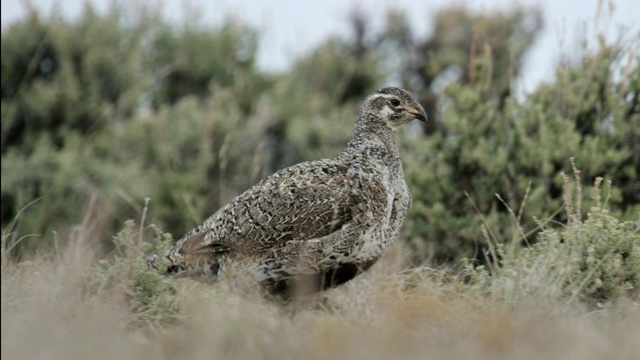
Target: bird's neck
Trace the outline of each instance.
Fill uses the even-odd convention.
[[[389,128],[379,121],[377,122],[378,126],[372,126],[371,122],[357,121],[350,141],[345,150],[348,153],[354,153],[366,151],[372,148],[376,148],[389,154],[394,157],[398,157],[398,150],[395,131]]]

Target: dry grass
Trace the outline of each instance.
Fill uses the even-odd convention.
[[[2,359],[174,359],[264,359],[388,359],[392,358],[429,359],[633,359],[640,351],[640,305],[629,300],[594,311],[577,304],[567,309],[565,305],[543,298],[510,305],[490,299],[474,287],[465,285],[448,271],[423,268],[402,272],[402,246],[396,246],[368,273],[340,288],[326,293],[324,301],[311,300],[286,307],[266,301],[246,286],[228,283],[205,285],[186,279],[176,281],[173,296],[178,305],[167,323],[148,321],[142,324],[130,321],[140,314],[132,314],[125,278],[121,286],[108,286],[98,291],[90,291],[87,280],[95,269],[91,238],[81,236],[55,256],[37,255],[29,261],[15,264],[4,260],[2,268]]]

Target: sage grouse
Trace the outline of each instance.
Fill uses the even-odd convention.
[[[241,263],[248,264],[250,271],[270,293],[289,295],[290,291],[302,283],[309,292],[327,289],[346,282],[371,266],[392,243],[398,234],[409,207],[411,199],[404,177],[395,137],[395,129],[415,119],[426,121],[426,114],[421,105],[405,90],[393,87],[387,87],[378,90],[367,98],[358,111],[352,138],[343,152],[331,158],[301,163],[279,171],[263,180],[237,197],[184,237],[164,255],[170,264],[167,271],[212,280],[220,278],[228,267]],[[158,257],[154,256],[148,259],[149,266],[156,267]]]

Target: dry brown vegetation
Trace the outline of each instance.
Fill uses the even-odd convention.
[[[448,280],[447,272],[424,269],[398,273],[402,249],[398,246],[370,273],[341,288],[327,293],[324,305],[307,306],[295,312],[266,301],[247,290],[234,289],[226,284],[208,286],[187,280],[177,283],[175,296],[181,305],[169,324],[138,327],[131,325],[129,307],[122,292],[115,289],[99,296],[86,295],[83,278],[91,269],[85,256],[89,243],[78,243],[62,251],[61,259],[35,258],[28,263],[5,266],[2,273],[2,357],[6,359],[165,359],[182,358],[197,359],[244,358],[291,359],[315,358],[340,359],[388,359],[393,358],[446,359],[633,359],[640,351],[640,307],[629,300],[601,310],[591,310],[578,306],[568,310],[548,299],[538,298],[511,307],[485,297],[473,289]]]
[[[609,302],[594,303],[584,302],[591,273],[577,279],[567,277],[572,260],[557,254],[563,249],[542,246],[542,242],[510,263],[493,263],[491,275],[473,267],[458,271],[421,266],[406,270],[407,250],[401,243],[396,244],[371,271],[340,288],[285,305],[267,300],[240,274],[231,274],[225,282],[209,285],[190,280],[165,278],[144,268],[142,253],[149,250],[146,237],[155,237],[160,246],[172,241],[152,227],[137,227],[130,221],[114,239],[117,253],[109,260],[97,260],[96,244],[91,236],[92,222],[88,216],[64,249],[37,253],[17,264],[4,257],[2,267],[2,357],[8,359],[170,359],[177,358],[200,359],[262,359],[388,359],[392,358],[425,359],[634,359],[640,351],[640,307],[637,288]],[[589,229],[588,221],[567,225],[563,238],[569,238]],[[617,239],[630,239],[638,257],[638,237],[629,233]],[[568,296],[576,287],[585,294],[581,297]]]

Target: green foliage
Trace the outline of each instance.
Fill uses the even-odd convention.
[[[2,223],[5,227],[21,208],[35,199],[41,199],[17,224],[16,233],[50,234],[56,230],[62,239],[82,216],[90,197],[97,197],[102,208],[103,226],[97,235],[106,240],[116,228],[118,219],[139,216],[144,197],[153,197],[158,212],[150,215],[162,226],[178,233],[186,231],[229,198],[228,193],[239,192],[263,175],[259,172],[248,178],[245,171],[255,162],[249,157],[260,143],[250,132],[239,133],[236,129],[253,123],[244,119],[252,113],[268,80],[253,68],[257,38],[252,30],[230,21],[218,29],[209,29],[195,23],[177,30],[144,8],[127,8],[114,4],[105,15],[98,15],[89,5],[79,21],[71,22],[57,15],[45,19],[36,13],[2,32]],[[231,142],[245,144],[228,149]],[[220,179],[231,185],[218,185]],[[29,248],[31,240],[23,243]]]
[[[430,121],[423,125],[424,133],[429,134],[447,132],[448,120],[440,111],[440,90],[447,82],[454,81],[475,90],[482,100],[503,104],[512,95],[511,86],[512,80],[519,75],[523,58],[542,28],[543,23],[540,11],[536,9],[515,7],[507,12],[476,13],[467,8],[456,5],[440,9],[433,16],[434,26],[431,34],[423,38],[416,37],[412,32],[403,13],[391,11],[388,15],[387,28],[377,42],[386,49],[386,63],[400,64],[390,68],[401,79],[403,86],[417,94],[426,111]]]
[[[639,132],[640,116],[637,111],[639,89],[637,80],[616,82],[612,62],[621,58],[617,49],[603,45],[598,52],[583,59],[581,63],[559,70],[556,82],[541,87],[522,102],[510,100],[502,106],[498,98],[486,99],[479,87],[452,84],[446,89],[447,102],[442,115],[446,121],[447,131],[425,138],[412,138],[405,142],[406,176],[414,197],[414,206],[411,211],[406,233],[418,243],[435,242],[432,246],[436,260],[448,261],[464,256],[481,255],[477,246],[487,246],[478,230],[482,223],[499,238],[508,239],[520,235],[508,209],[514,209],[519,214],[516,219],[526,233],[537,231],[537,225],[532,218],[548,219],[561,209],[563,182],[559,172],[571,170],[568,159],[574,155],[583,169],[583,179],[590,181],[599,176],[611,178],[616,186],[612,194],[612,209],[624,213],[623,220],[635,216],[638,210]],[[640,78],[640,65],[636,60],[620,71],[628,73],[630,79]],[[591,96],[594,91],[600,95]]]
[[[150,244],[143,241],[143,229],[135,229],[135,222],[130,220],[125,222],[124,227],[113,239],[117,254],[112,258],[98,261],[89,274],[87,289],[89,293],[99,297],[105,294],[114,293],[114,288],[119,290],[126,298],[131,318],[127,321],[132,325],[140,325],[152,323],[164,324],[174,321],[177,308],[179,304],[175,295],[174,280],[148,268],[144,260],[146,256],[150,254]],[[168,248],[173,242],[171,235],[156,231],[156,238],[158,245],[157,251],[162,252]],[[160,266],[169,265],[160,258]]]
[[[487,266],[474,266],[467,260],[465,273],[469,276],[468,280],[497,299],[513,304],[526,302],[526,299],[536,299],[545,298],[551,302],[559,300],[569,304],[578,299],[590,303],[599,303],[618,300],[629,294],[640,295],[640,220],[640,216],[634,221],[621,221],[606,210],[606,203],[600,201],[600,177],[593,188],[595,203],[589,210],[583,222],[581,211],[581,190],[578,182],[576,194],[567,186],[565,190],[566,208],[570,218],[564,228],[547,228],[538,234],[538,242],[532,246],[518,251],[515,243],[494,243],[488,255],[491,260]]]
[[[153,64],[159,81],[153,96],[153,102],[158,106],[166,103],[173,104],[186,95],[208,96],[212,88],[233,88],[235,101],[246,114],[252,110],[253,101],[252,97],[262,90],[266,83],[262,75],[255,71],[254,66],[257,44],[257,35],[254,30],[233,21],[227,21],[220,28],[213,32],[197,23],[189,23],[179,28],[160,22],[153,40],[153,44],[149,59]]]
[[[2,34],[2,154],[10,147],[17,147],[23,152],[30,152],[41,137],[47,137],[57,149],[63,147],[69,133],[89,134],[97,132],[107,124],[131,115],[138,106],[138,98],[150,79],[144,71],[144,65],[140,60],[143,54],[139,45],[148,26],[142,17],[138,23],[123,25],[121,19],[125,11],[115,5],[106,15],[100,16],[88,6],[79,22],[71,23],[58,16],[45,19],[33,12],[27,20],[15,24]]]
[[[592,208],[587,219],[582,226],[572,225],[572,230],[564,233],[564,242],[569,244],[574,243],[581,244],[581,252],[577,261],[579,272],[572,281],[582,280],[581,295],[587,298],[598,300],[606,300],[619,298],[630,290],[638,291],[640,284],[640,239],[639,228],[640,222],[621,222],[617,219],[609,215],[607,211],[599,208]]]
[[[434,34],[423,42],[422,47],[426,56],[431,57],[424,64],[424,68],[420,69],[424,78],[434,79],[452,66],[457,66],[462,73],[460,78],[462,83],[480,87],[487,92],[494,92],[493,96],[508,93],[513,76],[519,72],[520,61],[542,27],[542,19],[539,10],[516,8],[509,12],[503,12],[476,14],[464,7],[450,7],[441,10],[435,14]]]

